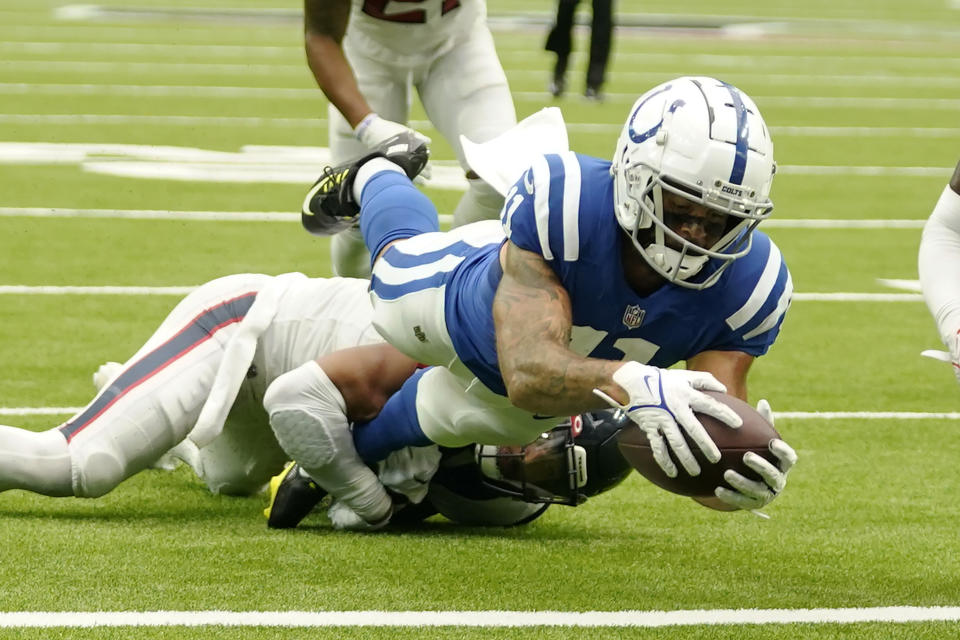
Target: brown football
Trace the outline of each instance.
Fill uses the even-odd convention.
[[[738,398],[720,392],[705,392],[735,410],[744,422],[739,429],[731,428],[713,417],[700,413],[696,415],[721,452],[721,460],[716,463],[709,463],[698,448],[687,439],[701,469],[700,475],[690,477],[670,451],[678,472],[677,478],[669,478],[655,461],[645,433],[635,423],[623,428],[618,437],[619,449],[631,465],[643,476],[661,488],[681,495],[695,497],[713,497],[716,486],[730,486],[723,480],[723,473],[728,469],[734,469],[748,478],[760,480],[759,476],[743,463],[743,455],[750,450],[777,464],[777,460],[768,447],[770,441],[780,436],[770,423],[753,407]]]

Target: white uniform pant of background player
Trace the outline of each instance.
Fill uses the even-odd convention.
[[[516,115],[506,77],[497,57],[493,40],[488,28],[481,22],[474,27],[469,37],[441,55],[417,65],[392,66],[368,56],[347,37],[344,41],[344,51],[357,77],[359,88],[374,111],[384,118],[401,123],[408,122],[412,96],[411,88],[415,87],[429,119],[450,144],[465,172],[469,170],[459,139],[461,134],[474,142],[485,142],[516,124]],[[454,212],[454,226],[498,217],[503,201],[502,196],[482,180],[474,179]],[[358,230],[350,229],[332,238],[332,260],[335,274],[365,278],[369,273],[369,257]],[[329,109],[330,150],[334,164],[364,155],[370,151],[354,137],[351,127],[332,104]]]
[[[275,439],[261,401],[268,385],[281,374],[333,350],[382,341],[370,324],[372,312],[366,292],[366,280],[302,280],[283,292],[271,325],[259,338],[253,364],[233,404],[221,433],[209,444],[185,458],[213,492],[241,495],[254,493],[282,469],[287,457]],[[234,322],[216,329],[208,340],[200,340],[121,396],[73,436],[69,443],[75,495],[89,497],[104,495],[123,480],[152,465],[166,451],[183,440],[192,429],[211,388],[226,345],[238,324]],[[245,274],[225,277],[203,285],[178,304],[144,346],[123,367],[104,388],[109,391],[133,365],[187,330],[197,317],[230,301],[260,289],[274,279],[268,276]],[[217,319],[229,319],[229,313]]]
[[[472,442],[501,445],[523,445],[535,440],[552,422],[534,418],[531,413],[515,408],[507,397],[496,394],[479,381],[458,358],[448,332],[445,319],[445,286],[424,288],[393,299],[380,298],[375,287],[371,296],[374,308],[373,324],[384,338],[403,353],[425,364],[437,365],[422,376],[417,389],[416,404],[417,416],[424,434],[434,442],[447,447],[463,446]],[[447,233],[428,233],[395,243],[374,266],[374,276],[386,284],[397,285],[422,279],[427,273],[450,272],[459,261],[447,255],[431,264],[422,264],[408,268],[398,268],[390,264],[390,253],[394,251],[410,256],[431,254],[460,241],[479,246],[502,241],[503,234],[499,221],[489,221],[462,227]]]

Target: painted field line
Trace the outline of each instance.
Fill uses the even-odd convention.
[[[846,411],[839,412],[821,411],[774,411],[774,419],[813,420],[830,420],[847,419],[870,420],[960,420],[960,412],[896,412]],[[84,407],[0,407],[0,416],[46,416],[71,415],[80,412]]]
[[[198,288],[194,286],[159,286],[155,287],[145,286],[39,286],[9,285],[0,287],[0,294],[17,295],[147,295],[152,296],[161,295],[170,295],[183,296]]]
[[[267,125],[283,127],[327,126],[327,119],[318,117],[211,116],[128,114],[83,114],[69,113],[53,114],[8,113],[0,115],[0,123],[11,124],[55,124],[64,125],[91,124],[187,126],[203,125],[210,126],[260,126]],[[958,129],[951,127],[817,127],[785,126],[772,128],[773,132],[798,136],[839,137],[862,137],[872,135],[891,137],[909,136],[926,137],[953,136]],[[566,123],[569,130],[575,132],[618,132],[623,124],[581,123]],[[429,121],[410,120],[410,125],[419,128],[434,127]],[[951,109],[960,107],[959,99]],[[224,91],[224,97],[229,97],[229,91]],[[201,95],[207,92],[197,92]]]
[[[136,296],[183,296],[194,290],[197,286],[67,286],[45,285],[0,285],[0,295],[113,295]],[[875,293],[836,292],[832,293],[794,293],[793,301],[836,302],[920,302],[924,300],[920,293]]]
[[[290,627],[439,627],[456,626],[479,627],[658,627],[704,625],[787,624],[849,624],[869,622],[899,623],[960,620],[960,607],[897,607],[814,609],[752,609],[649,611],[594,611],[580,612],[546,611],[150,611],[139,612],[119,611],[89,612],[18,612],[0,613],[0,628],[108,627],[144,626],[155,627],[183,626]]]
[[[0,207],[0,217],[74,218],[124,219],[217,221],[260,222],[300,222],[301,217],[299,213],[283,212],[242,212],[131,210],[93,209],[27,208]],[[453,224],[453,214],[438,214],[439,222],[445,225]]]
[[[294,222],[300,222],[300,214],[291,212],[268,212],[180,211],[157,210],[45,208],[41,207],[0,207],[0,217],[78,218],[133,219],[168,220]],[[923,227],[925,220],[921,219],[910,220],[906,219],[782,219],[774,218],[763,222],[763,228],[801,229],[919,229]],[[452,215],[440,214],[441,223],[452,223]]]
[[[793,301],[834,302],[923,302],[923,296],[918,293],[869,293],[847,292],[828,292],[824,293],[794,293]]]

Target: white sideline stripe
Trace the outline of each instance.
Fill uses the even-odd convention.
[[[173,220],[247,221],[288,222],[300,221],[300,213],[282,212],[261,212],[185,211],[107,209],[40,208],[34,207],[0,207],[0,217],[83,218],[107,218]],[[922,228],[926,220],[890,219],[775,219],[763,221],[763,228],[830,229],[881,229]],[[452,223],[452,215],[440,214],[440,222]]]
[[[850,419],[869,419],[874,420],[881,419],[940,420],[944,419],[955,420],[960,420],[960,412],[868,412],[846,411],[840,412],[818,411],[774,411],[774,419],[819,420]],[[0,416],[28,416],[69,415],[77,413],[84,407],[0,407]]]
[[[708,625],[785,624],[809,623],[820,624],[849,624],[869,622],[885,622],[898,623],[960,620],[960,607],[920,607],[898,606],[863,608],[678,610],[674,611],[597,611],[575,612],[553,611],[161,611],[45,612],[0,612],[0,628],[106,627],[147,626],[155,627],[184,626],[355,627],[364,626],[391,627],[429,627],[452,626],[485,627],[654,627]]]

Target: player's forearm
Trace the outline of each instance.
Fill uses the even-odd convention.
[[[527,411],[548,415],[570,415],[607,408],[607,404],[592,392],[597,387],[624,404],[628,399],[622,388],[611,380],[612,375],[624,363],[583,357],[556,345],[546,345],[538,341],[533,341],[533,349],[521,352],[510,359],[510,364],[505,367],[501,364],[509,397],[514,405]]]
[[[519,408],[536,413],[552,415],[569,415],[606,407],[603,401],[592,393],[597,388],[625,403],[627,394],[610,378],[622,363],[582,357],[569,349],[572,326],[572,311],[569,296],[549,266],[541,256],[508,242],[501,250],[501,261],[504,271],[493,305],[496,345],[501,375],[512,403]]]
[[[360,91],[354,74],[339,45],[328,36],[307,33],[306,38],[306,52],[308,64],[319,87],[330,102],[347,120],[353,128],[372,110]]]
[[[306,0],[304,4],[304,20],[305,50],[308,65],[319,87],[328,99],[349,122],[353,128],[372,110],[359,89],[354,73],[342,50],[342,44],[349,18],[349,0]]]

